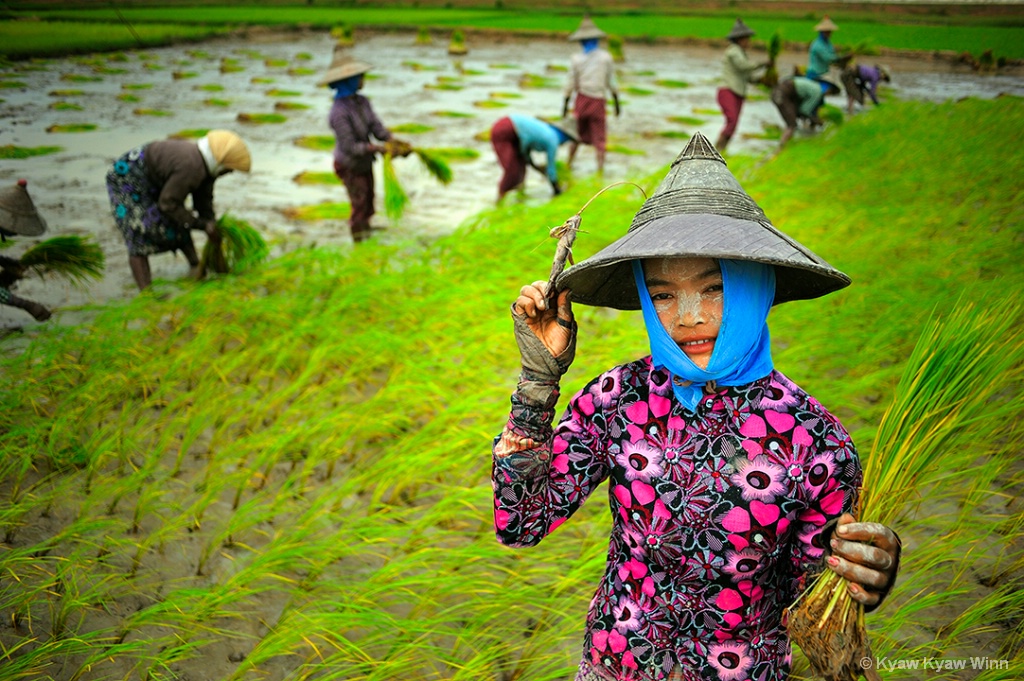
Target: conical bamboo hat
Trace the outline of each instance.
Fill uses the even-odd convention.
[[[27,191],[27,181],[19,180],[16,184],[0,191],[0,231],[26,236],[37,236],[43,234],[47,227],[45,220],[39,215]]]
[[[776,277],[775,304],[794,300],[815,298],[843,288],[850,283],[849,277],[773,226],[756,202],[744,191],[712,144],[698,131],[672,165],[669,172],[654,193],[635,215],[627,234],[592,256],[565,270],[557,279],[557,287],[571,289],[573,302],[622,309],[640,309],[632,268],[631,260],[664,257],[701,257],[756,261],[774,265]]]
[[[606,33],[597,27],[588,15],[583,17],[580,25],[568,38],[569,41],[580,41],[590,39],[606,37]]]

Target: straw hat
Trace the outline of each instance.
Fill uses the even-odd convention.
[[[738,17],[730,32],[726,37],[730,41],[739,39],[745,37],[749,37],[755,35],[755,31],[748,26]]]
[[[583,18],[580,25],[568,38],[569,41],[580,41],[590,39],[606,37],[606,33],[597,27],[587,14]]]
[[[554,127],[564,133],[574,141],[579,142],[578,128],[576,119],[570,116],[567,116],[556,122],[548,122]]]
[[[45,221],[38,213],[27,191],[27,181],[20,180],[14,185],[0,191],[0,233],[7,235],[16,234],[24,236],[39,236],[46,231],[47,225]]]
[[[344,80],[351,77],[367,73],[372,68],[369,64],[355,60],[348,53],[344,51],[335,50],[331,63],[326,73],[322,79],[318,81],[318,85],[327,85],[334,82]]]
[[[838,30],[838,26],[827,16],[824,16],[822,20],[814,27],[814,31],[819,32],[832,32]]]
[[[236,133],[226,130],[210,130],[206,136],[212,155],[219,165],[231,170],[249,173],[251,166],[251,158],[250,153],[244,141]]]
[[[631,260],[664,257],[704,257],[754,261],[774,265],[776,277],[775,304],[794,300],[815,298],[845,287],[851,282],[849,278],[793,239],[776,229],[753,199],[745,192],[727,168],[725,162],[708,139],[698,132],[672,164],[670,171],[653,194],[636,214],[627,234],[592,256],[565,270],[557,279],[557,287],[572,289],[573,302],[622,309],[640,309],[640,304],[633,276]]]

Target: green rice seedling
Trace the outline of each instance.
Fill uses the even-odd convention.
[[[22,88],[26,87],[26,83],[20,81],[6,80],[0,80],[0,89],[15,89]]]
[[[98,74],[105,75],[119,75],[123,74],[128,73],[128,70],[123,68],[110,67],[106,66],[99,67],[94,67],[93,72]]]
[[[121,93],[116,96],[116,100],[129,103],[137,103],[142,101],[142,98],[137,95],[130,93]]]
[[[335,39],[337,45],[342,47],[354,45],[354,26],[344,23],[331,29],[330,33]]]
[[[415,43],[421,45],[427,45],[432,44],[433,40],[429,28],[421,25],[417,30]]]
[[[345,220],[351,215],[351,205],[346,202],[324,202],[317,204],[283,208],[281,211],[284,216],[291,219],[308,221],[329,220]]]
[[[463,31],[457,29],[452,32],[449,42],[448,49],[448,54],[454,56],[462,56],[468,54],[468,48],[465,41],[465,37]]]
[[[643,88],[638,86],[628,86],[621,89],[624,93],[636,96],[649,96],[655,94],[655,91],[647,88]]]
[[[203,100],[203,105],[223,108],[231,106],[232,102],[228,100],[220,98],[207,98]]]
[[[608,43],[608,50],[616,63],[621,63],[625,61],[624,48],[623,50],[624,42],[621,36],[615,35],[609,35],[607,39]]]
[[[288,66],[290,62],[285,59],[264,59],[264,65],[269,68],[284,68]]]
[[[568,71],[568,67],[563,64],[546,64],[545,70],[550,72],[563,73]]]
[[[164,70],[165,67],[157,63],[148,62],[148,63],[143,64],[143,68],[150,71],[155,71]],[[222,73],[224,71],[222,65]]]
[[[410,60],[401,61],[401,65],[414,71],[434,71],[441,70],[439,66],[428,65],[418,62]]]
[[[390,128],[392,132],[403,134],[420,134],[434,130],[434,126],[418,123],[404,123],[393,126]],[[332,140],[332,149],[333,147],[333,138]]]
[[[443,156],[432,149],[415,148],[414,152],[428,172],[445,186],[453,180],[453,174],[450,167]]]
[[[455,118],[472,118],[476,116],[476,114],[470,113],[451,111],[432,111],[431,115],[440,117]]]
[[[431,148],[431,153],[449,162],[471,161],[479,158],[480,154],[479,150],[468,148]]]
[[[208,52],[204,50],[196,49],[191,49],[184,52],[193,59],[200,60],[204,60],[213,59],[212,55]]]
[[[489,100],[480,100],[472,102],[474,107],[489,109],[504,108],[509,107],[508,103],[498,100],[487,99]]]
[[[153,83],[126,83],[121,85],[121,90],[148,90],[153,88]],[[78,91],[79,93],[82,91]]]
[[[782,128],[778,124],[762,124],[762,132],[758,133],[744,133],[741,135],[745,138],[753,139],[780,140],[782,133]]]
[[[244,71],[245,67],[235,59],[228,58],[224,58],[221,62],[219,69],[222,74],[233,73]]]
[[[250,79],[250,82],[254,84],[271,84],[275,83],[277,79],[269,77],[258,76]]]
[[[200,273],[204,273],[209,267],[219,272],[240,273],[264,261],[269,253],[269,247],[261,235],[248,223],[225,213],[218,220],[218,227],[222,238],[216,245],[212,240],[208,240],[204,248],[200,263]]]
[[[266,92],[266,95],[270,97],[279,97],[283,98],[300,96],[302,94],[298,91],[290,90],[286,90],[278,88],[272,88]]]
[[[47,127],[45,132],[52,133],[70,133],[87,132],[95,130],[97,128],[96,124],[86,124],[55,124]]]
[[[680,89],[687,88],[691,86],[690,82],[670,79],[657,79],[653,83],[661,87],[676,89]]]
[[[65,97],[80,96],[85,94],[84,90],[78,89],[56,89],[58,90],[53,90],[48,93],[49,96],[58,97]]]
[[[133,114],[140,116],[166,117],[174,114],[169,111],[159,109],[147,108],[137,108],[133,110]]]
[[[184,129],[171,134],[169,137],[181,139],[197,139],[205,136],[210,130],[205,128],[201,128],[199,129]]]
[[[326,184],[335,185],[339,185],[340,181],[335,173],[328,171],[304,171],[293,176],[292,181],[301,185],[321,185]]]
[[[102,81],[102,78],[98,76],[89,76],[81,74],[65,74],[61,76],[61,80],[71,82],[81,83],[88,82],[98,82]]]
[[[779,77],[777,66],[777,59],[783,47],[783,40],[781,31],[777,28],[773,33],[767,44],[768,65],[762,77],[760,82],[770,89],[778,83]]]
[[[537,74],[525,73],[519,77],[518,85],[522,88],[546,88],[553,89],[561,86],[555,79]]]
[[[864,471],[863,496],[859,510],[860,516],[891,526],[916,491],[937,471],[946,482],[954,470],[970,476],[976,455],[977,432],[1002,425],[1008,417],[1014,424],[1024,411],[1024,395],[1019,386],[1024,374],[1024,340],[1007,333],[1024,314],[1024,308],[1007,300],[997,304],[998,313],[965,304],[953,311],[945,321],[934,320],[923,330],[894,396],[880,424]],[[790,611],[789,630],[818,674],[854,680],[863,673],[858,661],[871,654],[866,635],[863,608],[849,597],[843,578],[826,569]],[[1004,456],[1010,454],[993,443],[992,452]]]
[[[683,131],[670,130],[672,131],[661,131],[657,133],[658,138],[659,137],[671,139],[689,139],[691,136],[691,134]]]
[[[223,85],[216,83],[209,83],[205,84],[199,85],[194,86],[194,89],[202,91],[213,92],[221,92],[225,89]]]
[[[494,92],[490,92],[488,96],[492,99],[519,99],[523,97],[522,93],[508,92],[504,92],[496,91]]]
[[[424,89],[430,89],[444,91],[461,91],[465,87],[461,85],[453,83],[428,83],[424,85]]]
[[[13,145],[2,145],[0,148],[0,159],[10,160],[11,159],[19,159],[28,158],[34,156],[46,155],[56,153],[63,151],[63,147],[57,146],[26,147],[21,147]]]
[[[402,187],[395,171],[393,161],[389,154],[383,154],[383,163],[384,205],[387,217],[393,222],[399,220],[403,214],[408,202],[408,196]]]
[[[688,116],[670,116],[666,118],[666,120],[673,123],[677,123],[682,125],[695,126],[701,126],[707,121],[704,119]]]
[[[305,110],[310,108],[309,105],[299,102],[294,102],[280,101],[274,103],[274,109],[277,111],[284,111]]]
[[[300,77],[314,75],[319,72],[315,69],[308,67],[292,67],[287,70],[287,75],[294,77]]]
[[[278,124],[286,122],[287,118],[285,115],[277,113],[248,113],[242,112],[236,115],[236,120],[241,123],[261,125],[262,124]]]
[[[196,72],[188,71],[172,71],[172,79],[177,80],[181,80],[194,78],[200,75]]]
[[[102,277],[104,265],[104,256],[101,247],[89,238],[72,235],[54,237],[38,243],[23,254],[20,259],[21,265],[42,277],[52,276],[61,278],[73,284],[83,284],[90,279],[97,280]]]

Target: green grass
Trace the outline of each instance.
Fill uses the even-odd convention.
[[[283,123],[287,120],[287,116],[277,113],[249,113],[243,112],[236,115],[236,120],[241,123],[258,125],[267,124],[279,124]]]
[[[296,183],[302,185],[339,185],[340,181],[335,173],[327,171],[304,171],[291,178]]]
[[[47,325],[0,343],[0,528],[4,618],[0,679],[31,678],[60,672],[68,678],[205,678],[233,649],[246,652],[225,678],[418,679],[565,679],[578,663],[584,614],[604,564],[609,523],[603,490],[541,546],[523,552],[503,548],[493,540],[489,451],[505,419],[519,367],[507,307],[522,284],[548,274],[555,242],[547,235],[604,185],[584,178],[547,203],[505,205],[432,242],[363,243],[357,248],[300,248],[243,274],[204,282],[156,282],[156,292],[96,309],[96,318],[81,328]],[[1024,125],[1024,102],[1008,98],[941,104],[895,101],[817,137],[795,139],[773,159],[730,158],[730,167],[776,225],[853,277],[851,288],[818,300],[785,304],[770,315],[775,364],[841,417],[865,452],[917,338],[931,316],[945,317],[963,296],[994,309],[1024,286],[1021,188],[1024,158],[1002,135]],[[1018,580],[1024,561],[1024,515],[1019,504],[1020,468],[998,467],[992,453],[980,452],[975,472],[942,487],[942,469],[931,471],[921,491],[950,503],[913,515],[914,496],[896,526],[908,546],[897,587],[883,609],[867,617],[877,655],[897,659],[983,656],[1012,659],[1011,672],[981,674],[982,681],[1012,680],[1024,660],[1011,635],[1024,603]],[[565,379],[562,402],[594,374],[648,352],[640,315],[576,306],[582,349]],[[575,258],[587,257],[622,234],[642,201],[636,189],[621,187],[604,193],[584,215]],[[665,173],[661,167],[639,181],[650,193]],[[955,680],[957,672],[929,671],[928,678]],[[978,438],[985,445],[1020,442],[1015,438]],[[887,679],[919,679],[919,672],[886,674]]]
[[[124,48],[136,48],[140,45],[127,26],[109,14],[110,20],[105,22],[55,21],[36,22],[16,21],[0,21],[0,43],[6,56],[16,58],[35,56],[60,55],[77,52],[92,52]],[[181,23],[181,14],[165,23],[133,23],[133,27],[145,46],[167,45],[174,41],[207,38],[225,32],[225,28],[218,26],[188,26]]]
[[[316,204],[290,207],[283,209],[282,214],[291,219],[306,221],[337,220],[347,220],[351,212],[350,204],[343,202],[326,202]]]
[[[411,122],[394,125],[390,128],[391,132],[403,134],[420,134],[428,132],[434,129],[434,127],[429,125]]]
[[[46,128],[46,132],[51,133],[72,133],[87,132],[95,130],[97,128],[97,124],[85,123],[79,124],[55,124]]]
[[[328,135],[311,135],[298,138],[293,141],[297,146],[316,151],[332,151],[335,145],[335,137]]]

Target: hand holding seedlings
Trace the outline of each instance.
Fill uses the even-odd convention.
[[[870,608],[878,605],[892,586],[898,566],[901,542],[891,529],[879,523],[869,522],[856,522],[851,514],[846,513],[839,517],[835,532],[830,541],[831,555],[827,560],[830,569],[847,580],[849,593],[854,600]]]

